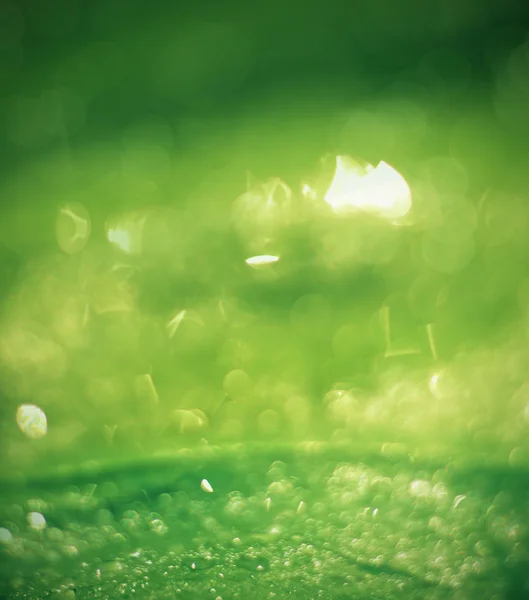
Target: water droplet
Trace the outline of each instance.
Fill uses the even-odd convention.
[[[166,534],[168,530],[168,526],[160,519],[153,519],[149,524],[150,527],[152,531],[159,535],[164,535]]]
[[[269,565],[269,562],[267,558],[261,555],[255,554],[250,554],[244,555],[239,558],[238,565],[242,568],[249,571],[254,571],[261,572],[267,570]]]

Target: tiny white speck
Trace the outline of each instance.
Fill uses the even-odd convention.
[[[214,492],[213,491],[213,489],[207,479],[203,479],[200,484],[203,491],[210,493]]]

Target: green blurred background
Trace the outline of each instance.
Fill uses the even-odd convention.
[[[156,492],[175,491],[165,468],[186,458],[191,479],[212,459],[218,482],[245,481],[255,491],[262,484],[245,478],[269,460],[293,461],[299,474],[311,470],[309,463],[297,463],[290,453],[298,448],[331,455],[330,461],[396,460],[395,478],[404,473],[417,483],[411,498],[431,497],[420,482],[433,477],[434,464],[484,470],[481,500],[484,514],[496,503],[482,500],[496,486],[513,485],[512,506],[522,507],[529,461],[528,251],[529,22],[528,8],[514,2],[294,2],[238,5],[138,1],[5,1],[0,7],[0,471],[5,495],[0,523],[8,563],[21,572],[29,548],[9,546],[26,514],[56,484],[78,486],[72,493],[87,497],[79,482],[99,486],[110,478],[118,491],[103,494],[96,508],[117,514],[129,505],[118,479],[147,490],[146,476],[152,468]],[[323,200],[340,154],[377,165],[381,160],[395,168],[408,181],[413,209],[398,223],[360,213],[344,217],[333,213]],[[509,546],[490,546],[497,566],[484,567],[492,598],[512,598],[527,591],[521,574],[528,563],[527,532],[511,536],[518,558],[514,583],[498,567],[515,551]],[[322,466],[313,502],[333,506],[335,477]],[[49,594],[54,586],[31,587],[25,574],[8,582],[5,593]],[[252,256],[279,255],[279,262],[258,268],[244,262]],[[112,568],[100,597],[116,597]],[[297,597],[356,597],[318,594],[310,582]],[[70,515],[62,502],[47,501],[48,510]],[[237,474],[215,464],[244,460]],[[374,585],[356,593],[363,597],[386,594]],[[52,551],[41,539],[35,565]],[[522,527],[525,513],[512,513],[511,526]],[[417,461],[429,465],[421,476],[412,477]],[[22,417],[39,408],[33,425]],[[481,514],[477,503],[462,520]],[[296,594],[288,585],[278,597]],[[206,592],[189,592],[189,597],[203,598]]]
[[[2,305],[2,464],[5,471],[40,467],[39,461],[79,461],[123,452],[142,454],[206,439],[234,441],[255,437],[328,437],[345,424],[325,420],[324,394],[337,387],[356,390],[355,426],[370,438],[372,425],[394,435],[432,435],[424,419],[448,418],[451,431],[443,430],[438,442],[452,444],[451,436],[498,440],[498,419],[508,418],[500,394],[510,398],[519,382],[505,382],[504,360],[513,361],[514,378],[523,374],[526,255],[527,73],[529,61],[522,10],[514,5],[468,3],[332,4],[200,7],[70,2],[6,4],[2,9],[1,249]],[[375,164],[384,159],[404,176],[412,189],[413,209],[405,228],[358,216],[344,220],[319,213],[339,153]],[[386,394],[405,377],[421,397],[437,369],[443,375],[443,415],[432,410],[432,400],[387,400],[371,425],[362,427],[374,394]],[[34,445],[18,434],[14,414],[19,403],[35,403],[49,416],[50,433]],[[234,200],[272,177],[285,181],[266,224],[258,205]],[[282,261],[265,272],[251,270],[243,260],[254,254],[279,254]],[[416,353],[386,358],[389,325],[393,346]],[[314,202],[304,201],[300,188],[305,181],[320,194]],[[122,230],[129,236],[124,248],[111,236]],[[484,384],[478,369],[487,369],[486,391],[472,388]],[[470,385],[467,402],[456,389]],[[196,418],[173,410],[201,410]],[[183,427],[178,419],[202,422]]]

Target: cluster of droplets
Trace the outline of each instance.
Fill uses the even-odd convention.
[[[501,597],[522,577],[528,562],[526,498],[513,474],[496,481],[485,472],[473,474],[456,462],[440,468],[414,466],[407,456],[387,458],[387,449],[361,461],[336,462],[334,447],[323,443],[316,454],[305,447],[267,465],[264,455],[239,455],[239,464],[219,466],[219,461],[230,461],[230,455],[220,449],[194,466],[210,474],[201,482],[191,473],[174,476],[173,460],[156,467],[149,484],[145,477],[112,485],[98,478],[98,483],[61,487],[19,504],[13,492],[8,502],[2,502],[0,540],[5,584],[17,596],[17,589],[31,599],[52,591],[69,599],[88,588],[95,598],[126,596],[133,592],[148,598],[163,590],[184,596],[231,597],[235,590],[240,598],[253,589],[259,598],[281,596],[295,584],[312,597],[325,588],[341,594],[361,590],[370,598],[385,589],[388,594],[404,592],[413,597],[447,598],[488,589]]]

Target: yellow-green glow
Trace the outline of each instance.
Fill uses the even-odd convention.
[[[314,199],[316,196],[316,191],[308,184],[306,183],[301,186],[301,192],[304,197],[308,199]]]
[[[173,419],[177,426],[179,432],[183,434],[196,431],[206,426],[208,421],[204,413],[198,409],[187,410],[181,409],[176,409],[173,413]]]
[[[38,406],[31,404],[24,404],[18,407],[16,415],[16,421],[19,428],[27,437],[34,439],[43,438],[47,433],[47,419],[45,413]]]
[[[237,232],[245,241],[251,251],[260,252],[276,239],[281,229],[285,228],[293,221],[295,213],[293,209],[292,191],[288,185],[278,178],[274,178],[266,182],[258,185],[239,197],[232,205],[232,215],[233,223]]]
[[[185,309],[180,311],[168,322],[166,326],[168,333],[169,337],[172,338],[176,332],[180,325],[186,315],[187,311]]]
[[[306,7],[296,26],[285,29],[282,17],[294,6],[267,4],[263,14],[222,5],[220,18],[234,26],[213,25],[198,7],[175,5],[157,18],[147,3],[68,0],[41,2],[8,0],[0,6],[0,103],[7,119],[0,131],[0,149],[7,157],[0,183],[0,409],[0,598],[5,600],[160,599],[361,598],[427,600],[529,597],[529,361],[529,204],[524,147],[529,131],[529,44],[519,26],[497,12],[478,2],[395,5],[389,13],[370,2],[359,16],[353,2],[337,25],[333,6]]]
[[[68,254],[74,254],[83,250],[90,236],[90,219],[87,211],[80,203],[74,203],[65,206],[60,209],[56,221],[56,234],[57,242],[62,251]]]
[[[106,236],[108,241],[122,252],[129,255],[137,255],[141,253],[145,225],[147,218],[147,213],[143,212],[132,212],[111,220],[107,225],[106,230]]]
[[[157,404],[159,400],[157,391],[151,376],[150,374],[145,374],[136,377],[135,382],[135,389],[136,395],[139,399],[151,404]]]
[[[370,165],[364,168],[348,157],[338,156],[336,160],[336,171],[330,187],[325,195],[325,200],[336,213],[346,213],[352,211],[362,211],[375,214],[390,220],[398,219],[406,215],[411,208],[411,191],[405,179],[393,168],[383,161],[375,168]]]
[[[440,375],[436,373],[436,374],[432,375],[429,382],[429,388],[431,392],[435,397],[439,397],[438,385],[439,381]]]
[[[131,238],[129,232],[121,228],[117,227],[118,228],[110,228],[107,233],[107,238],[109,242],[116,246],[121,250],[126,253],[133,253],[133,246]]]

